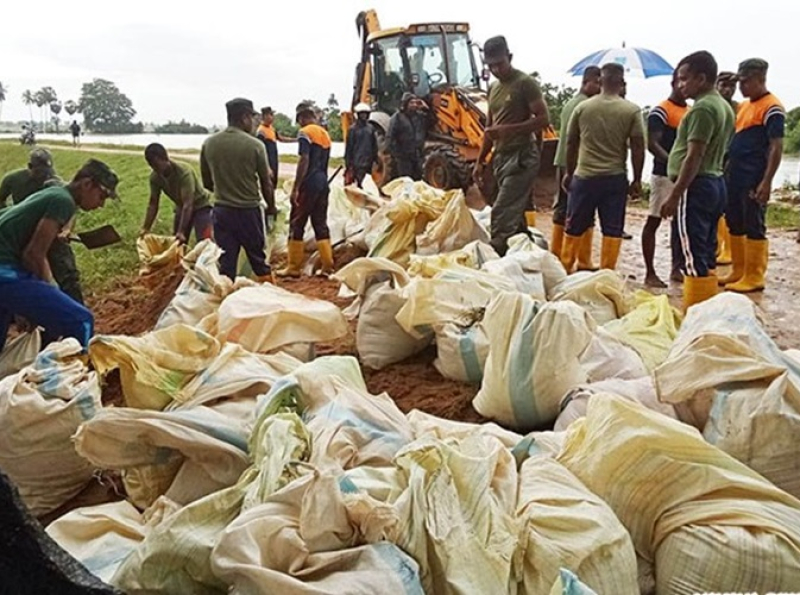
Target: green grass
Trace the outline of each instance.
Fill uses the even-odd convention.
[[[115,280],[137,274],[139,264],[136,249],[136,241],[143,222],[149,197],[149,167],[142,156],[95,152],[85,148],[79,151],[71,148],[52,148],[55,170],[62,179],[69,180],[86,160],[93,157],[104,161],[118,174],[120,181],[118,188],[119,200],[106,201],[105,207],[92,212],[79,211],[76,227],[77,231],[90,230],[106,224],[112,224],[123,239],[118,244],[90,251],[77,242],[73,245],[84,288],[89,293],[100,292],[113,284]],[[18,144],[0,143],[0,177],[12,170],[26,167],[29,149]],[[162,195],[158,217],[151,232],[158,234],[171,235],[173,208],[171,202]],[[197,170],[197,162],[186,161]],[[283,184],[285,178],[279,178],[279,185]]]
[[[106,162],[120,177],[118,192],[121,200],[108,200],[104,208],[91,212],[79,212],[76,227],[77,231],[90,230],[105,224],[113,224],[123,240],[118,244],[90,251],[80,244],[73,245],[84,288],[89,292],[101,291],[119,277],[134,275],[138,272],[138,260],[135,243],[143,221],[149,195],[149,168],[142,157],[124,154],[94,153],[90,150],[77,150],[53,148],[52,152],[55,168],[59,176],[68,181],[88,158],[93,157]],[[0,172],[4,173],[26,166],[29,150],[23,146],[2,144],[0,148]],[[172,207],[168,199],[162,197],[161,208],[153,232],[159,234],[171,234]]]
[[[768,228],[776,228],[780,229],[787,228],[797,228],[800,224],[800,212],[797,208],[779,203],[768,205],[766,219]]]

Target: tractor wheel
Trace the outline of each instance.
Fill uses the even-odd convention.
[[[471,183],[471,171],[470,166],[458,152],[455,148],[447,145],[438,145],[426,151],[423,169],[423,179],[431,186],[441,189],[467,189]]]

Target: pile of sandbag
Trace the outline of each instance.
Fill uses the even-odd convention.
[[[357,361],[347,357],[327,357],[299,367],[260,399],[249,441],[250,464],[232,484],[182,506],[162,496],[143,515],[128,505],[106,505],[72,512],[50,526],[48,532],[93,571],[127,592],[375,593],[389,590],[408,593],[515,592],[570,593],[583,582],[598,593],[632,593],[637,586],[637,563],[631,538],[609,508],[551,455],[529,454],[518,460],[509,448],[522,438],[496,427],[449,422],[414,412],[405,417],[388,396],[368,394]]]
[[[0,467],[16,485],[23,500],[34,515],[39,516],[51,512],[81,492],[91,478],[95,468],[75,451],[71,438],[81,424],[93,418],[100,408],[100,389],[96,373],[90,371],[81,357],[82,347],[75,339],[66,340],[51,344],[38,354],[32,364],[0,381]]]
[[[690,309],[666,361],[656,369],[654,375],[659,398],[674,405],[681,420],[699,429],[707,440],[796,497],[800,497],[800,474],[797,469],[800,458],[800,364],[789,355],[782,352],[767,334],[758,320],[753,302],[744,296],[725,293]]]
[[[785,592],[795,590],[800,583],[800,501],[777,488],[755,472],[706,442],[695,429],[616,396],[599,394],[590,400],[586,417],[569,427],[564,448],[556,459],[611,507],[630,534],[642,564],[654,566],[655,592],[683,595],[706,592]]]

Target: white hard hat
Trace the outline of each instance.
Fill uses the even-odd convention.
[[[354,113],[367,112],[367,113],[371,112],[371,107],[367,104],[363,102],[357,104],[354,108]]]

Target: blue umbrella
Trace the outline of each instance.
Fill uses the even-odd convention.
[[[665,59],[655,52],[642,48],[626,48],[624,42],[622,48],[605,49],[593,53],[576,63],[568,72],[574,76],[581,76],[587,66],[601,66],[607,63],[617,63],[623,66],[627,74],[648,78],[658,76],[672,75],[674,69]]]

